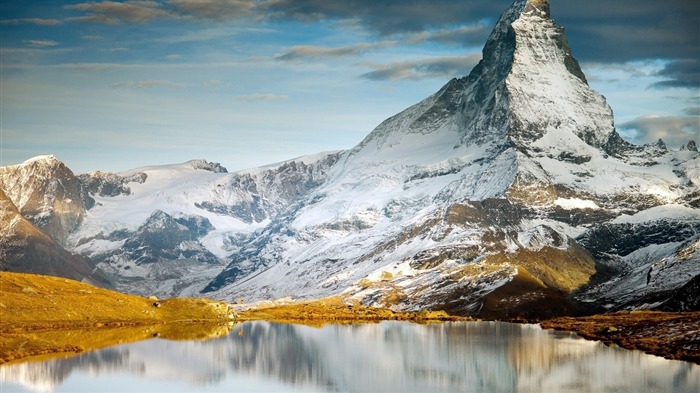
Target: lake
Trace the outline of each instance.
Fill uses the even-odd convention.
[[[597,342],[583,340],[570,333],[544,331],[537,326],[492,322],[460,322],[425,325],[388,321],[376,324],[346,325],[327,325],[321,328],[264,322],[247,322],[235,326],[227,336],[205,341],[173,341],[154,339],[110,347],[70,357],[0,367],[0,392],[318,392],[675,392],[700,392],[700,366],[685,362],[667,360],[640,352],[605,346]]]

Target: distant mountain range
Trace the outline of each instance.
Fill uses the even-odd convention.
[[[98,172],[76,175],[53,156],[38,157],[19,165],[0,168],[3,226],[0,248],[2,269],[71,276],[96,277],[121,291],[151,295],[209,296],[230,301],[236,299],[316,298],[336,294],[370,305],[406,310],[435,309],[492,318],[539,317],[630,308],[699,309],[700,287],[700,155],[692,140],[679,151],[670,151],[662,142],[638,147],[623,140],[615,130],[612,111],[604,97],[592,90],[572,53],[562,30],[550,17],[548,1],[517,0],[502,15],[483,49],[483,58],[467,77],[450,80],[440,91],[380,124],[358,145],[349,150],[303,157],[265,167],[231,173],[216,163],[198,160],[176,165],[146,167],[119,174]],[[34,251],[41,238],[43,255]]]

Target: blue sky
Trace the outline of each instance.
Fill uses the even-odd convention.
[[[29,1],[3,0],[0,6],[1,165],[15,164],[37,155],[54,154],[76,172],[125,170],[145,165],[176,163],[199,157],[218,162],[233,171],[324,151],[352,148],[381,121],[439,90],[450,78],[465,76],[478,61],[486,38],[501,12],[511,4],[511,0],[343,0],[243,0],[73,1]],[[593,88],[606,96],[614,111],[618,130],[630,142],[647,143],[663,138],[673,149],[700,135],[700,7],[696,1],[608,0],[552,0],[552,17],[566,29],[570,44]]]

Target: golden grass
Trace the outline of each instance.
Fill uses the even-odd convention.
[[[233,315],[227,303],[205,299],[188,299],[182,298],[159,300],[118,293],[64,278],[28,274],[0,272],[0,363],[39,355],[81,351],[157,336],[174,339],[202,339],[227,331],[227,322]]]
[[[341,297],[329,297],[329,298],[256,308],[240,312],[237,319],[241,321],[256,320],[264,320],[273,322],[302,324],[319,327],[328,324],[349,324],[375,322],[390,320],[395,320],[425,323],[445,321],[468,320],[469,318],[449,315],[443,311],[396,312],[388,309],[368,307],[357,304],[346,304]]]
[[[178,321],[217,320],[228,317],[228,304],[207,299],[178,298],[174,299],[158,300],[123,294],[99,288],[68,279],[40,275],[0,272],[0,332],[20,331],[29,329],[33,330],[65,326],[98,327],[104,325],[161,323]]]
[[[404,313],[383,309],[345,304],[340,297],[249,309],[237,315],[227,303],[205,299],[178,298],[162,300],[122,294],[63,278],[27,274],[0,272],[0,360],[0,364],[78,352],[155,337],[177,340],[205,339],[228,334],[235,322],[258,320],[319,326],[329,323],[363,323],[387,320],[402,320],[422,323],[465,319],[450,316],[443,312],[428,312]]]

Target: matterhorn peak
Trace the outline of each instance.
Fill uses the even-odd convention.
[[[525,6],[523,10],[523,14],[536,15],[543,17],[550,18],[550,6],[548,0],[525,0]]]
[[[452,80],[434,95],[380,124],[351,154],[356,155],[362,150],[373,151],[379,149],[406,157],[417,157],[414,146],[449,144],[456,148],[474,145],[529,146],[549,134],[556,134],[560,138],[574,137],[595,148],[604,149],[615,133],[612,111],[604,97],[591,89],[569,46],[563,29],[550,18],[550,3],[546,0],[515,0],[509,8],[502,14],[484,46],[482,59],[465,78]]]

